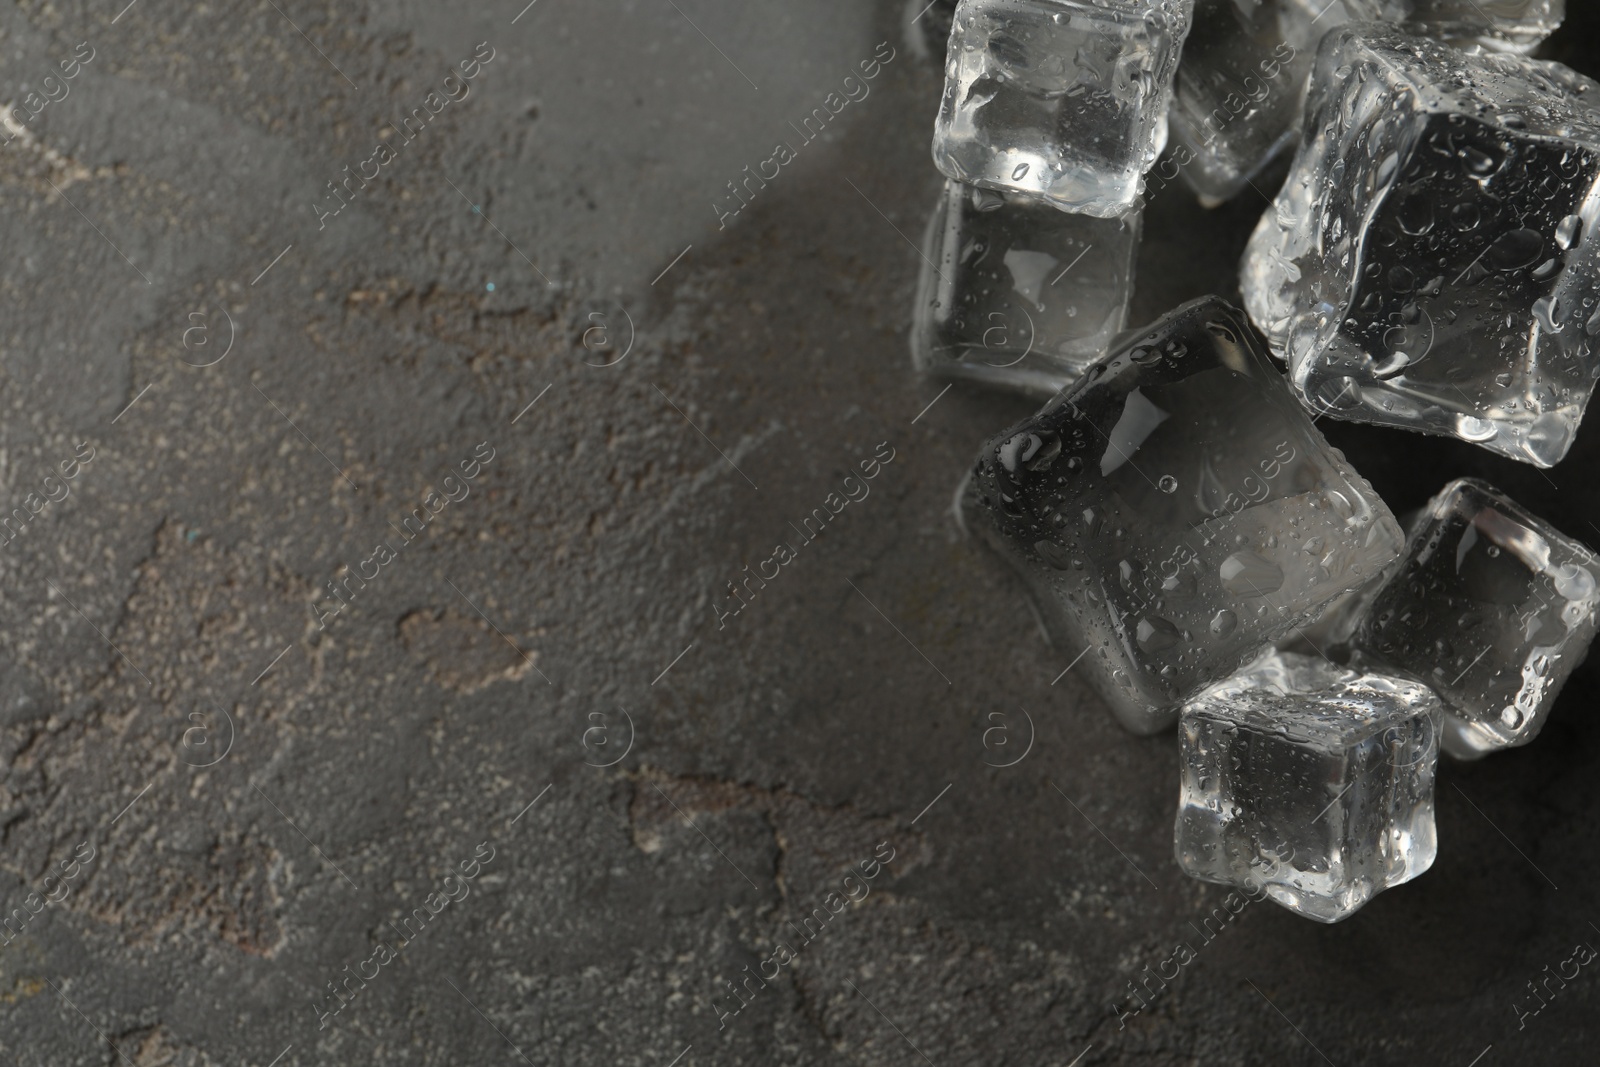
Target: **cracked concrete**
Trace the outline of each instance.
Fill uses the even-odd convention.
[[[897,2],[488,4],[140,3],[119,14],[73,1],[0,8],[0,99],[12,99],[82,40],[97,50],[72,87],[1,147],[0,503],[10,512],[84,444],[95,456],[0,554],[0,916],[28,915],[0,938],[0,1054],[21,1064],[411,1064],[804,1065],[1410,1063],[1587,1063],[1597,994],[1580,978],[1521,1030],[1512,1004],[1591,927],[1595,672],[1579,672],[1539,744],[1442,775],[1438,866],[1332,929],[1252,904],[1137,1016],[1111,1011],[1224,897],[1173,868],[1174,742],[1125,736],[1040,637],[1017,587],[949,523],[949,497],[980,439],[1031,409],[1025,400],[956,388],[913,422],[939,391],[908,374],[907,319],[919,262],[910,244],[940,190],[926,147],[940,82]],[[1401,512],[1459,473],[1486,477],[1579,537],[1600,514],[1600,490],[1582,476],[1597,430],[1548,476],[1452,443],[1334,425],[1327,432]],[[1150,204],[1133,317],[1142,321],[1228,277],[1261,203],[1201,212],[1176,185]],[[722,230],[725,185],[883,41],[897,51],[872,88]],[[474,85],[322,229],[313,204],[480,41],[496,50]],[[896,457],[723,626],[729,592],[883,443]],[[756,971],[882,842],[896,858],[730,1020],[727,983]],[[1595,14],[1578,10],[1551,50],[1594,75]],[[444,885],[465,887],[414,939],[396,929]],[[480,846],[495,854],[474,878],[459,874]],[[374,978],[355,969],[404,940]]]

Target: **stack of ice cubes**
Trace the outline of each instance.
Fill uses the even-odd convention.
[[[947,181],[929,226],[912,336],[917,369],[1053,396],[1034,416],[991,437],[957,495],[962,523],[1019,575],[1051,638],[1126,729],[1145,736],[1179,726],[1182,771],[1174,850],[1189,875],[1258,892],[1323,923],[1347,918],[1379,892],[1426,872],[1436,855],[1433,790],[1439,751],[1467,760],[1533,741],[1600,627],[1600,559],[1484,481],[1455,480],[1403,526],[1316,425],[1324,416],[1453,437],[1543,468],[1570,449],[1600,369],[1600,85],[1559,65],[1526,57],[1562,21],[1562,0],[962,0],[953,10],[932,155]],[[1141,227],[1143,177],[1168,145],[1201,203],[1214,206],[1259,183],[1274,156],[1298,144],[1286,181],[1257,226],[1239,273],[1246,312],[1213,295],[1178,307],[1145,328],[1123,332]]]
[[[1141,224],[1140,181],[1166,144],[1168,103],[1179,54],[1192,14],[1194,0],[965,0],[956,7],[946,54],[945,85],[933,143],[934,162],[947,179],[927,228],[912,347],[916,368],[931,374],[1008,385],[1048,396],[1069,383],[1098,358],[1126,320]]]

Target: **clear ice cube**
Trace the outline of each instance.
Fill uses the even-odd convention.
[[[1558,28],[1565,15],[1565,0],[1342,0],[1356,11],[1354,17],[1365,19],[1388,19],[1404,23],[1413,31],[1442,39],[1453,44],[1528,53]]]
[[[927,230],[912,335],[913,365],[925,372],[1013,386],[1046,397],[1060,391],[1103,355],[1109,341],[1125,324],[1140,230],[1140,213],[1109,219],[1059,211],[1043,201],[978,188],[948,181]]]
[[[1323,40],[1312,76],[1305,132],[1289,179],[1251,237],[1242,268],[1242,287],[1251,316],[1290,365],[1292,382],[1314,409],[1324,414],[1456,437],[1537,466],[1551,466],[1568,451],[1600,370],[1594,346],[1600,329],[1600,244],[1593,231],[1600,205],[1600,85],[1561,66],[1504,54],[1470,54],[1381,25],[1363,22],[1335,29]]]
[[[1185,42],[1175,80],[1169,123],[1175,154],[1187,182],[1206,206],[1214,206],[1238,194],[1277,153],[1294,142],[1304,103],[1306,82],[1321,34],[1346,20],[1345,0],[1196,0],[1193,25]]]
[[[1596,610],[1600,603],[1600,563],[1586,547],[1556,531],[1483,482],[1467,479],[1451,483],[1431,502],[1411,537],[1402,563],[1367,606],[1352,641],[1358,658],[1423,680],[1440,694],[1446,707],[1444,750],[1460,758],[1476,758],[1501,748],[1529,743],[1538,733],[1567,677],[1583,660],[1597,629]]]
[[[933,154],[936,165],[949,178],[994,189],[1044,196],[1063,209],[1105,217],[1123,214],[1136,203],[1142,174],[1153,164],[1166,141],[1166,112],[1180,47],[1189,25],[1194,0],[961,0],[950,40],[944,94],[935,127]]]
[[[1364,585],[1342,595],[1331,602],[1318,619],[1277,642],[1278,649],[1312,655],[1344,664],[1351,658],[1350,642],[1373,600],[1386,582],[1406,562],[1402,555]],[[1396,517],[1407,538],[1417,531],[1424,512],[1418,509]]]
[[[1146,329],[1122,335],[1109,356],[1031,418],[991,439],[982,450],[961,501],[966,523],[1019,573],[1062,655],[1082,658],[1078,669],[1130,731],[1149,735],[1174,724],[1182,701],[1205,684],[1230,674],[1265,645],[1313,619],[1329,601],[1368,580],[1399,555],[1404,539],[1387,507],[1314,428],[1242,313],[1214,296],[1183,305]]]
[[[1181,793],[1175,828],[1175,852],[1180,868],[1193,877],[1261,893],[1293,912],[1329,924],[1348,917],[1381,891],[1416,877],[1431,866],[1437,853],[1433,791],[1439,744],[1439,699],[1428,687],[1410,680],[1340,668],[1319,658],[1273,651],[1266,654],[1233,677],[1202,692],[1184,707],[1180,729]]]

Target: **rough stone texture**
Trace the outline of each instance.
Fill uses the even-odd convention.
[[[1176,740],[1125,736],[1037,633],[1017,587],[948,521],[951,492],[982,438],[1029,410],[1018,400],[955,389],[913,423],[937,391],[909,376],[905,342],[918,262],[911,244],[940,181],[927,156],[939,74],[908,45],[900,3],[593,0],[461,5],[104,5],[29,2],[0,8],[0,100],[19,101],[81,40],[96,56],[0,153],[0,505],[31,515],[0,555],[0,915],[22,914],[0,948],[0,1056],[23,1065],[398,1064],[1034,1064],[1096,1064],[1413,1063],[1584,1062],[1598,995],[1586,972],[1518,1028],[1530,981],[1592,939],[1596,669],[1576,675],[1537,745],[1442,774],[1438,866],[1333,929],[1258,906],[1233,919],[1148,1008],[1119,1022],[1131,977],[1170,958],[1225,894],[1182,878],[1171,861]],[[1542,474],[1462,446],[1353,425],[1327,429],[1400,513],[1458,474],[1484,477],[1579,536],[1600,513],[1600,486],[1581,473],[1600,447],[1593,419],[1566,462]],[[1176,181],[1152,193],[1133,321],[1146,320],[1230,274],[1263,200],[1203,214]],[[448,105],[349,207],[319,231],[311,204],[482,40],[497,50],[465,101]],[[716,623],[726,590],[885,440],[896,457],[738,616]],[[736,218],[726,183],[759,162],[884,39],[899,54]],[[321,1030],[312,1002],[470,860],[481,842],[494,858]],[[724,981],[758,968],[882,841],[895,858],[720,1031]],[[326,583],[358,566],[484,441],[494,457],[337,615]],[[1594,71],[1595,14],[1577,9],[1550,52]],[[95,450],[60,502],[25,504],[82,441]]]

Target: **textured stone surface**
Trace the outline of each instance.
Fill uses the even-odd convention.
[[[941,180],[926,160],[941,79],[904,46],[901,3],[564,3],[456,5],[132,7],[28,4],[0,8],[0,98],[19,100],[83,40],[97,55],[12,143],[1,148],[0,486],[7,515],[86,441],[96,456],[0,553],[0,908],[30,916],[0,952],[0,1059],[30,1066],[513,1063],[588,1065],[740,1064],[923,1065],[1017,1063],[1139,1064],[1322,1062],[1294,1027],[1338,1064],[1463,1064],[1584,1062],[1598,994],[1580,979],[1517,1030],[1527,982],[1592,934],[1582,887],[1593,875],[1594,667],[1576,674],[1537,744],[1440,776],[1438,864],[1334,929],[1254,906],[1229,921],[1149,1006],[1128,1015],[1128,982],[1163,963],[1225,897],[1170,865],[1176,739],[1126,737],[1036,634],[1009,577],[947,525],[951,488],[981,440],[1031,406],[956,388],[913,423],[936,393],[906,371],[905,334],[919,260],[909,244]],[[1462,444],[1319,422],[1401,513],[1459,474],[1484,477],[1575,536],[1600,510],[1593,425],[1549,477]],[[1132,321],[1142,322],[1230,276],[1261,202],[1201,213],[1176,181],[1152,195]],[[447,105],[360,198],[319,232],[310,204],[484,40],[497,50],[465,101]],[[722,630],[712,607],[884,440],[896,457]],[[322,630],[311,613],[342,563],[356,568],[484,441],[495,458]],[[727,980],[759,966],[885,840],[896,858],[721,1032]],[[487,841],[494,859],[320,1032],[312,999],[362,961]],[[897,57],[807,145],[791,131],[887,39]],[[737,215],[726,183],[770,158],[780,138],[800,151]],[[1578,11],[1551,44],[1577,63],[1593,57],[1593,16]]]

